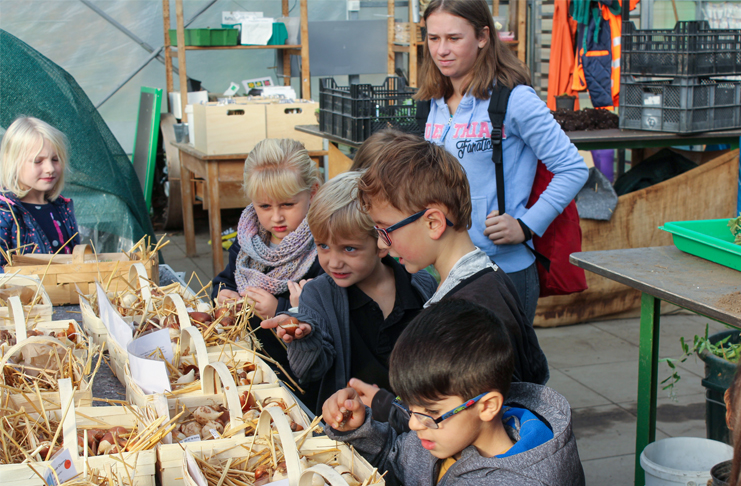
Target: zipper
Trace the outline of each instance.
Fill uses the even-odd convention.
[[[445,142],[445,139],[452,125],[453,117],[451,114],[448,122],[444,130],[441,138],[441,142]]]

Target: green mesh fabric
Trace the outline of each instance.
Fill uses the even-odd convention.
[[[32,116],[45,121],[65,133],[69,141],[69,166],[63,195],[73,199],[82,242],[94,241],[97,252],[114,252],[129,250],[131,245],[147,234],[154,235],[142,191],[131,161],[85,93],[71,75],[28,45],[4,30],[0,30],[0,126],[6,128],[20,115]]]

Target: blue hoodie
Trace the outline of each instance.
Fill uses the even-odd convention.
[[[507,213],[522,220],[535,234],[542,235],[549,225],[577,194],[587,180],[588,170],[578,151],[554,119],[546,105],[529,86],[521,85],[514,88],[510,96],[504,122],[503,145],[506,209]],[[486,252],[489,257],[507,273],[519,272],[533,264],[534,256],[522,245],[495,245],[484,235],[485,219],[490,212],[498,209],[495,171],[490,140],[491,126],[488,110],[489,100],[480,100],[467,93],[461,101],[454,115],[450,116],[448,107],[443,98],[432,100],[425,130],[425,139],[442,146],[457,158],[466,171],[471,189],[472,209],[472,226],[469,232],[474,244]],[[538,159],[554,174],[554,178],[535,204],[529,210],[525,207],[529,198],[535,175]]]

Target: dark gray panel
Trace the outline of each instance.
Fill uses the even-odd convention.
[[[360,74],[381,74],[387,72],[387,47],[388,37],[386,20],[350,20],[348,21],[329,21],[309,22],[309,40],[310,70],[312,76],[326,76]]]

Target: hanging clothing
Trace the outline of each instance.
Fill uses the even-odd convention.
[[[595,108],[612,109],[619,105],[621,41],[621,10],[622,0],[601,0],[597,2],[576,2],[572,4],[571,12],[578,24],[576,45],[577,49],[571,88],[577,91],[589,90],[590,98]],[[639,0],[630,0],[629,5],[630,10],[634,9]]]
[[[569,17],[568,13],[570,0],[564,2],[555,2],[554,12],[552,38],[548,77],[547,104],[552,111],[556,110],[555,97],[565,93],[572,96],[576,93],[572,87],[572,79],[575,61],[574,39],[577,28],[577,22]],[[575,102],[574,110],[579,110],[578,97]]]

